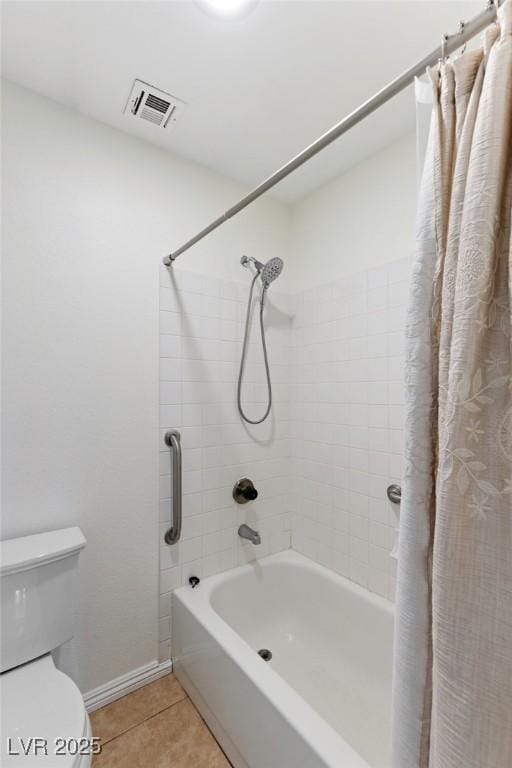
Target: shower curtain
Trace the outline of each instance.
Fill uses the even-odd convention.
[[[481,49],[466,53],[429,72],[434,94],[434,110],[420,193],[415,263],[406,331],[406,443],[400,530],[393,694],[393,768],[512,768],[512,275],[511,209],[512,203],[512,0],[507,0],[499,12],[499,23],[487,29]]]

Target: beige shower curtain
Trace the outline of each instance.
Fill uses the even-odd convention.
[[[406,467],[403,484],[398,576],[393,703],[393,768],[512,768],[512,276],[511,208],[512,204],[512,0],[507,0],[499,12],[499,24],[487,29],[481,50],[468,52],[430,73],[434,91],[434,111],[419,206],[416,257],[407,327],[406,376],[407,402],[406,433]]]

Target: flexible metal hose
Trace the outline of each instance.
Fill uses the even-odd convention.
[[[237,403],[239,413],[243,420],[254,425],[264,422],[270,412],[272,404],[272,392],[270,372],[267,351],[263,318],[264,302],[267,288],[263,288],[260,303],[259,320],[264,360],[266,372],[268,395],[268,403],[264,414],[260,419],[254,420],[247,417],[243,410],[241,399],[241,393],[244,369],[247,352],[247,346],[249,334],[251,309],[254,286],[259,276],[259,271],[254,277],[251,284],[248,301],[245,325],[242,353],[238,378],[237,395]]]

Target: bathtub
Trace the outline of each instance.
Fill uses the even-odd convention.
[[[297,553],[287,551],[200,581],[197,587],[186,586],[175,591],[173,602],[173,666],[176,674],[235,768],[390,768],[390,714],[393,617],[392,604]],[[272,659],[266,662],[257,652],[262,649],[271,650]]]

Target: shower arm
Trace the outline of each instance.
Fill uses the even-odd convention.
[[[451,35],[443,35],[441,45],[389,83],[275,172],[233,206],[193,237],[163,259],[164,266],[170,266],[179,256],[249,205],[285,178],[399,93],[414,82],[415,77],[422,75],[426,69],[443,60],[496,20],[498,8],[505,0],[489,0],[485,9],[468,22],[461,23],[459,31]]]

